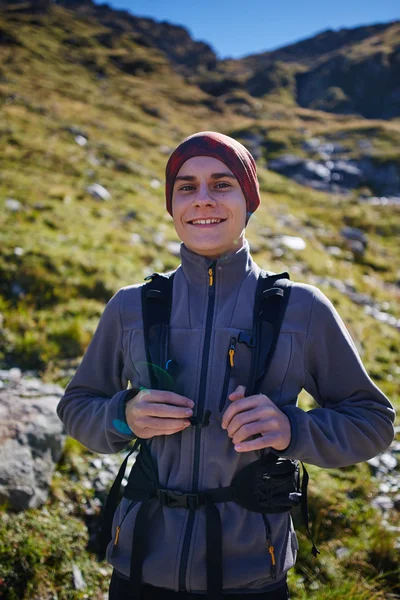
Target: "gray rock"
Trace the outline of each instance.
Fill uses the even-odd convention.
[[[295,250],[304,250],[306,247],[306,243],[301,237],[284,235],[279,238],[280,243],[289,248]]]
[[[348,244],[349,248],[355,257],[360,257],[364,256],[365,252],[365,248],[364,243],[363,245],[361,241],[353,240],[348,242],[350,243]]]
[[[21,202],[15,199],[11,198],[7,198],[5,202],[5,207],[9,210],[13,212],[17,212],[21,210],[22,206]]]
[[[86,584],[83,578],[81,571],[77,565],[73,564],[72,568],[73,578],[74,588],[77,590],[83,590],[86,588]]]
[[[161,183],[158,179],[154,178],[150,180],[150,186],[152,189],[156,189],[160,188],[161,184]]]
[[[5,502],[12,508],[17,511],[38,507],[46,501],[54,468],[62,453],[66,437],[63,430],[63,426],[56,413],[56,408],[63,391],[60,387],[42,383],[38,380],[34,381],[21,375],[19,368],[8,371],[2,371],[0,375],[3,386],[0,390],[0,502]]]
[[[385,495],[379,495],[371,502],[372,506],[373,506],[382,510],[383,511],[391,510],[394,506],[394,502],[389,496]]]
[[[336,555],[339,560],[345,558],[350,554],[350,550],[349,549],[344,547],[337,548]]]
[[[395,162],[379,163],[375,163],[368,157],[364,157],[357,162],[357,165],[362,172],[365,183],[378,190],[381,195],[399,195],[400,185],[400,167]]]
[[[112,196],[108,190],[101,185],[97,183],[94,183],[87,187],[86,191],[96,199],[98,200],[105,201],[110,200]]]
[[[78,145],[82,147],[86,145],[88,142],[87,138],[85,136],[81,135],[77,135],[76,137],[75,135],[75,141]]]
[[[368,240],[366,234],[361,230],[357,228],[349,227],[343,227],[340,232],[341,236],[349,240],[359,242],[365,246],[367,246]]]
[[[173,255],[176,256],[180,256],[181,243],[180,242],[172,241],[168,241],[166,245],[167,250]]]
[[[397,466],[397,461],[395,457],[391,454],[389,452],[385,452],[385,453],[380,454],[379,458],[381,463],[382,464],[390,471],[395,469]]]

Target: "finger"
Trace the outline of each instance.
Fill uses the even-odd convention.
[[[234,401],[244,397],[246,389],[245,386],[241,385],[240,385],[227,397],[232,401]]]
[[[193,409],[186,407],[179,407],[166,404],[148,403],[141,409],[145,416],[161,417],[166,418],[177,418],[182,419],[193,416]]]
[[[277,441],[279,437],[279,433],[277,434],[267,434],[250,441],[245,441],[235,445],[234,448],[237,452],[244,452],[258,450],[265,448],[270,448],[275,446]]]
[[[161,390],[144,389],[139,393],[143,395],[141,397],[148,401],[179,406],[186,406],[193,407],[194,403],[191,399],[172,392]]]
[[[265,415],[262,407],[258,406],[241,413],[235,415],[228,425],[227,430],[229,437],[233,437],[240,428],[251,423],[256,422],[260,422]]]
[[[187,426],[180,426],[182,427],[177,427],[164,430],[155,430],[148,428],[144,429],[145,432],[151,437],[165,435],[170,435],[181,432],[183,430],[187,428]]]
[[[259,405],[261,401],[259,396],[249,396],[251,397],[243,398],[239,399],[231,404],[224,413],[222,421],[222,426],[225,430],[229,425],[229,424],[236,414],[253,408]]]
[[[164,432],[166,430],[170,429],[174,429],[190,425],[190,420],[181,420],[165,418],[149,417],[144,417],[137,420],[137,425],[144,428],[149,428],[157,430]]]
[[[252,436],[262,433],[265,433],[265,429],[263,429],[262,425],[262,421],[257,421],[249,422],[239,428],[232,437],[232,441],[234,444],[238,444]]]

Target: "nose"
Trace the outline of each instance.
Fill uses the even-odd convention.
[[[194,195],[193,202],[193,206],[209,206],[207,205],[215,206],[216,202],[210,194],[209,191],[208,185],[205,183],[199,186],[197,194]]]

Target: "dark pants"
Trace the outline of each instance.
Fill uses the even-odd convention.
[[[185,592],[178,592],[170,591],[160,588],[148,585],[142,585],[141,600],[201,600],[205,595],[196,594]],[[250,594],[232,594],[224,595],[224,600],[290,600],[286,584],[273,592]],[[109,591],[109,600],[134,600],[130,587],[129,581],[117,576],[114,570],[112,576]]]

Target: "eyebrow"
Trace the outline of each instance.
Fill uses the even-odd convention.
[[[214,180],[225,178],[228,178],[236,180],[238,179],[232,173],[228,172],[221,172],[219,173],[212,173],[210,177]],[[174,181],[187,181],[191,182],[195,181],[198,177],[191,175],[187,175],[183,176],[177,176]]]

